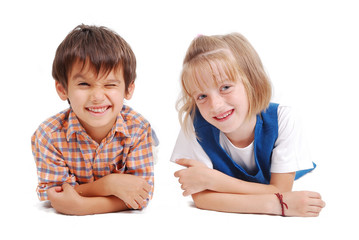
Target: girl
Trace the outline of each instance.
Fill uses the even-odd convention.
[[[290,216],[318,216],[325,204],[318,193],[305,191],[301,192],[291,192],[293,181],[315,168],[315,164],[310,161],[297,123],[290,108],[270,102],[271,96],[271,86],[260,59],[253,47],[242,35],[237,33],[221,36],[199,36],[192,41],[184,60],[181,78],[182,95],[178,103],[179,113],[182,129],[178,137],[171,160],[187,168],[175,172],[184,191],[183,196],[191,195],[197,208],[229,212],[278,214]]]

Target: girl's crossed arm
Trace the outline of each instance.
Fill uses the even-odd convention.
[[[248,182],[229,176],[217,170],[209,168],[201,162],[190,159],[177,159],[176,163],[188,168],[180,170],[175,173],[175,177],[178,177],[184,191],[183,195],[186,196],[191,195],[204,190],[211,190],[217,192],[228,193],[251,194],[259,194],[283,192],[291,191],[294,181],[295,173],[272,173],[270,184],[264,184]]]
[[[217,211],[228,212],[269,214],[280,215],[282,212],[279,200],[274,193],[279,192],[283,192],[283,201],[289,206],[285,211],[285,215],[290,216],[313,217],[318,216],[325,203],[321,198],[320,193],[305,191],[291,192],[294,179],[295,173],[281,174],[272,174],[270,185],[248,182],[231,177],[216,170],[209,168],[199,161],[188,159],[178,159],[176,163],[188,168],[174,172],[175,177],[178,177],[184,196],[192,195],[193,201],[198,208]]]

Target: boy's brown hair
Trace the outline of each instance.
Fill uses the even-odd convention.
[[[61,84],[66,90],[68,85],[68,77],[72,69],[74,63],[78,61],[84,65],[89,62],[92,69],[98,76],[99,72],[106,74],[113,70],[117,70],[122,66],[124,81],[125,79],[125,92],[128,93],[128,86],[135,81],[136,75],[136,58],[129,44],[120,36],[115,32],[103,26],[91,26],[83,24],[79,25],[70,32],[58,47],[56,53],[53,63],[52,72],[53,78]]]

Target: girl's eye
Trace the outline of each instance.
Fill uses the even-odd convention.
[[[201,96],[200,94],[197,98],[197,100],[200,100],[198,101],[202,100],[207,97],[206,95],[202,94]]]
[[[229,89],[231,86],[229,85],[224,85],[226,86],[222,86],[220,89],[221,91],[225,91]]]

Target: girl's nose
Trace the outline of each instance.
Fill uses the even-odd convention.
[[[223,98],[218,94],[213,94],[210,98],[210,102],[211,106],[210,104],[212,110],[215,111],[218,109],[222,107],[223,103]]]

